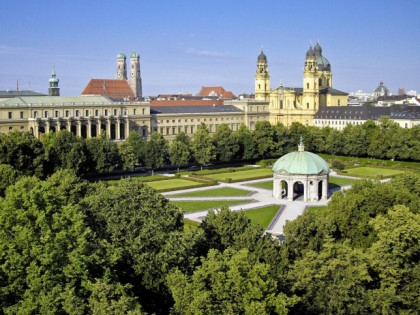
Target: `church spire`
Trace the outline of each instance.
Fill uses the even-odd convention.
[[[60,94],[60,89],[58,86],[59,80],[56,76],[55,69],[53,65],[52,70],[51,77],[49,80],[49,87],[48,92],[49,90],[49,96],[59,96]]]

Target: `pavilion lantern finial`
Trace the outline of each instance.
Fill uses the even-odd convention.
[[[300,144],[298,146],[298,150],[299,152],[303,152],[304,150],[303,138],[301,134],[300,139]]]

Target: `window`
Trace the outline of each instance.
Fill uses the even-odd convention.
[[[144,127],[142,131],[143,133],[143,137],[146,137],[146,130]]]
[[[13,127],[9,127],[9,131],[12,131],[13,129]]]
[[[166,129],[166,134],[169,135],[170,133],[170,129],[168,126]]]
[[[45,111],[44,113],[44,117],[47,118],[49,117],[49,115],[48,111]]]
[[[80,111],[78,110],[76,110],[76,117],[79,117],[80,115]]]
[[[69,110],[66,110],[65,113],[65,117],[69,117],[70,113],[69,115]]]
[[[24,130],[24,126],[21,126],[20,129],[23,130]]]
[[[175,134],[176,132],[176,128],[174,127],[172,127],[172,134]]]
[[[85,110],[85,116],[89,116],[89,110]]]
[[[145,108],[142,109],[142,114],[145,115]]]
[[[55,117],[59,117],[60,115],[59,116],[59,111],[55,111]]]
[[[307,109],[309,109],[309,103],[307,103]]]
[[[38,112],[36,111],[34,111],[34,118],[37,118],[38,116]]]
[[[108,110],[106,108],[105,112],[105,116],[108,116]]]
[[[164,131],[163,127],[160,127],[160,133],[163,134],[163,129]]]
[[[8,112],[8,118],[11,119],[12,119],[12,112]]]
[[[338,106],[340,106],[340,99],[338,99]]]
[[[307,89],[309,89],[309,83],[307,83]]]
[[[133,109],[133,115],[136,115],[137,110],[135,109]]]
[[[95,116],[99,116],[99,112],[96,108],[95,112]]]
[[[20,117],[21,119],[24,118],[24,113],[22,110],[20,113]]]
[[[188,127],[186,126],[184,126],[184,132],[187,133],[188,133]]]
[[[118,115],[117,114],[117,109],[114,109],[114,116]]]
[[[283,100],[280,100],[280,109],[283,109]]]

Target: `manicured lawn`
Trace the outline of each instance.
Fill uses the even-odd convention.
[[[207,190],[197,191],[186,193],[176,194],[170,196],[172,197],[221,197],[242,196],[246,196],[250,194],[250,191],[239,189],[228,187],[222,187],[224,188],[209,189]]]
[[[252,222],[260,224],[263,228],[267,228],[271,222],[277,212],[280,208],[282,206],[278,205],[272,205],[270,206],[262,207],[244,211],[244,213]]]
[[[204,177],[219,181],[225,181],[229,178],[234,181],[243,181],[250,180],[254,178],[263,177],[268,177],[272,176],[272,170],[269,168],[255,168],[255,169],[225,173],[206,175]]]
[[[130,178],[144,182],[152,181],[161,180],[167,179],[169,177],[162,175],[155,175],[151,176],[134,176]],[[116,184],[120,179],[115,179],[111,180],[107,180],[106,182],[111,186]]]
[[[381,175],[384,177],[387,177],[396,175],[404,173],[404,171],[403,170],[391,169],[384,168],[366,167],[357,167],[353,168],[350,168],[346,169],[346,175],[360,177],[375,177]]]
[[[248,203],[254,201],[251,199],[247,199],[249,200],[230,200],[208,201],[172,201],[172,203],[178,206],[183,209],[185,213],[202,210],[210,209],[219,208],[223,206],[227,206],[238,205]]]
[[[329,179],[329,188],[331,188],[340,187],[345,185],[352,184],[355,180],[356,179],[343,178],[330,176]],[[251,184],[249,186],[260,188],[270,190],[274,189],[273,188],[273,182],[274,181],[271,180],[267,181]]]
[[[174,190],[186,188],[189,188],[200,187],[204,185],[201,183],[196,182],[180,178],[182,179],[174,179],[164,180],[160,181],[146,182],[146,184],[155,189],[159,191],[162,190],[168,190],[172,189]]]

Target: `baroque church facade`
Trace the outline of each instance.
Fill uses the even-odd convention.
[[[313,120],[316,113],[320,107],[331,106],[347,106],[348,94],[344,92],[334,89],[332,85],[333,79],[331,65],[327,58],[323,56],[321,47],[318,42],[314,48],[310,47],[306,54],[303,75],[303,88],[297,88],[286,87],[281,84],[272,90],[270,84],[270,78],[267,57],[262,50],[257,60],[257,67],[255,77],[255,100],[268,103],[270,123],[275,124],[279,122],[289,127],[293,122],[299,122],[305,125],[313,125]]]

